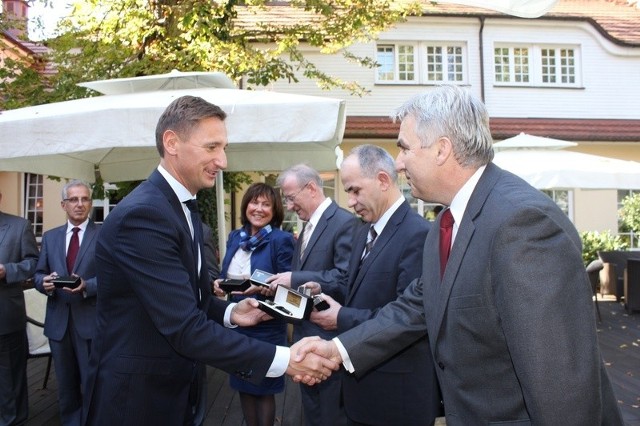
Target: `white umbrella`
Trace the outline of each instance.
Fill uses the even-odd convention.
[[[570,142],[522,134],[508,140],[494,144],[498,149],[495,155],[494,161],[498,166],[519,176],[538,189],[580,188],[585,189],[640,189],[640,163],[564,150],[564,146],[574,146],[578,144]],[[517,143],[513,142],[515,138],[519,138]]]
[[[80,83],[77,85],[88,88],[106,95],[111,95],[144,92],[162,90],[171,90],[201,88],[222,88],[235,89],[236,85],[233,82],[226,74],[219,72],[181,72],[176,69],[168,73],[146,76],[102,80]]]
[[[112,93],[117,91],[134,92],[128,94],[101,96],[0,112],[0,171],[28,172],[94,181],[98,172],[105,182],[113,182],[145,179],[159,162],[159,156],[155,147],[154,131],[159,117],[169,103],[183,95],[199,96],[221,107],[228,115],[226,122],[230,144],[228,150],[228,171],[278,171],[298,162],[306,162],[320,170],[334,170],[345,125],[345,100],[273,92],[217,88],[194,88],[186,90],[170,90],[174,87],[189,87],[207,81],[211,84],[226,87],[228,82],[219,76],[207,76],[197,73],[202,79],[193,79],[195,73],[170,74],[128,79],[118,79],[82,84],[88,87]],[[223,214],[218,214],[219,249],[224,256],[226,234]],[[217,204],[219,213],[224,211],[224,198],[221,172],[217,179]],[[161,83],[158,91],[147,91],[151,82],[156,86]]]
[[[439,0],[440,3],[448,3],[459,4],[495,10],[504,13],[525,18],[535,18],[541,16],[551,9],[558,0]]]
[[[263,91],[210,89],[170,90],[94,97],[0,112],[0,171],[25,171],[63,177],[74,177],[93,182],[96,168],[106,182],[144,179],[157,164],[159,158],[155,147],[154,132],[158,118],[170,102],[183,95],[199,96],[221,107],[228,115],[227,122],[229,145],[229,171],[277,171],[297,162],[308,162],[320,170],[335,170],[336,150],[343,136],[345,121],[345,101],[336,99]]]
[[[556,139],[531,135],[522,132],[516,136],[509,138],[493,144],[494,151],[521,149],[564,149],[562,148],[577,146],[577,143]]]

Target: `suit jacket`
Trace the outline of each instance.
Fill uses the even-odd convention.
[[[97,331],[92,348],[87,396],[83,413],[88,424],[121,425],[158,424],[169,425],[182,425],[194,401],[189,401],[189,392],[201,361],[251,381],[259,382],[266,374],[275,354],[275,346],[252,339],[222,327],[211,318],[221,323],[227,303],[211,296],[209,276],[205,267],[199,277],[194,267],[195,260],[188,223],[179,200],[165,179],[156,169],[149,178],[118,204],[105,221],[96,248],[97,276],[100,286],[97,308]]]
[[[6,276],[0,280],[0,335],[10,334],[25,329],[26,325],[26,318],[25,305],[22,284],[25,280],[31,278],[35,270],[39,254],[31,223],[26,219],[0,212],[0,263],[5,265]]]
[[[220,275],[220,271],[217,246],[214,240],[212,230],[209,226],[203,223],[204,254],[209,275],[210,281],[216,280]]]
[[[67,224],[45,232],[42,238],[41,250],[35,274],[35,286],[41,292],[46,294],[43,285],[43,278],[54,271],[61,275],[69,275],[73,272],[84,279],[86,283],[85,295],[79,294],[71,294],[66,291],[55,289],[52,295],[48,296],[44,332],[47,337],[56,341],[61,341],[68,329],[69,315],[73,315],[74,325],[79,335],[86,339],[92,339],[95,333],[95,311],[97,288],[97,284],[94,259],[95,255],[95,247],[100,227],[90,220],[87,225],[75,263],[73,271],[67,271],[66,260],[66,240]]]
[[[294,290],[306,282],[313,281],[321,284],[323,293],[340,298],[346,291],[341,288],[343,277],[347,273],[354,231],[360,223],[356,216],[342,208],[332,201],[322,214],[310,237],[302,260],[300,254],[303,234],[298,239],[293,256],[291,282],[291,286]],[[336,331],[326,331],[310,321],[304,321],[294,326],[294,337],[296,341],[306,336],[320,336],[326,339],[330,339],[336,335]]]
[[[411,209],[410,205],[405,200],[393,214],[376,240],[367,258],[360,264],[370,225],[366,223],[358,229],[354,241],[348,271],[345,302],[338,314],[338,332],[348,330],[373,317],[383,306],[397,298],[412,280],[420,276],[423,245],[431,224]],[[398,354],[384,361],[361,377],[346,374],[343,380],[343,392],[344,406],[349,418],[360,423],[383,425],[395,424],[410,425],[431,424],[440,413],[440,398],[434,366],[425,335]]]
[[[340,336],[357,371],[370,369],[377,360],[396,350],[427,330],[442,391],[448,426],[516,422],[523,425],[581,425],[622,424],[621,416],[600,356],[597,342],[591,289],[581,258],[581,241],[572,223],[549,198],[512,174],[489,163],[469,201],[452,248],[445,274],[441,283],[438,256],[438,233],[429,233],[425,245],[422,279],[411,284],[402,297],[382,310],[376,319]]]

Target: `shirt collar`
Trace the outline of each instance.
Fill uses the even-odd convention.
[[[158,165],[157,169],[165,179],[168,183],[182,204],[183,202],[196,198],[190,192],[161,165]]]
[[[68,233],[72,232],[73,228],[78,227],[79,227],[82,232],[84,232],[85,231],[89,221],[89,219],[88,217],[85,221],[78,225],[73,225],[71,222],[67,221],[67,233]]]
[[[454,220],[454,230],[457,229],[459,223],[461,223],[466,207],[475,188],[486,167],[486,165],[477,169],[475,173],[471,176],[454,197],[451,203],[450,207]]]
[[[373,224],[374,229],[377,235],[381,235],[381,233],[391,217],[395,212],[402,204],[405,200],[404,196],[400,196],[391,206],[390,208],[386,210],[384,214],[382,215],[378,221]]]
[[[316,227],[321,217],[325,210],[329,207],[331,203],[331,199],[327,196],[323,201],[316,209],[312,214],[308,222],[310,222],[314,228]]]

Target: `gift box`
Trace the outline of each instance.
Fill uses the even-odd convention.
[[[284,286],[278,285],[273,300],[259,301],[259,308],[274,318],[281,318],[288,322],[297,322],[308,319],[313,308],[313,298],[297,291]]]
[[[75,288],[79,286],[81,282],[81,278],[78,276],[60,276],[50,280],[55,286],[57,288],[61,288],[66,287],[71,288]]]

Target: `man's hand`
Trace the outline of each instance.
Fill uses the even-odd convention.
[[[301,287],[310,292],[309,294],[314,296],[320,294],[322,291],[321,285],[316,282],[310,281],[300,286]]]
[[[308,385],[313,385],[325,380],[330,376],[332,371],[338,370],[340,366],[339,362],[334,361],[328,357],[315,353],[310,350],[301,355],[301,349],[306,345],[325,341],[316,336],[312,337],[307,337],[299,341],[291,346],[291,356],[286,373],[292,376],[294,381],[298,382],[302,382]]]
[[[286,287],[291,288],[291,278],[292,272],[284,272],[282,273],[275,274],[267,279],[267,281],[271,286],[274,291],[277,285],[281,285]]]
[[[321,327],[325,330],[337,330],[337,319],[338,313],[342,306],[336,301],[328,295],[322,293],[322,299],[329,304],[329,308],[325,310],[320,311],[314,310],[311,313],[310,320]]]
[[[4,264],[0,264],[0,279],[4,279],[6,276],[6,269]]]
[[[43,277],[43,288],[46,293],[50,294],[56,289],[55,285],[50,281],[58,277],[58,273],[54,271],[49,275]]]
[[[63,287],[62,290],[65,291],[69,292],[73,294],[82,294],[84,290],[85,290],[87,286],[85,281],[82,277],[79,285],[75,288]],[[73,276],[78,276],[74,274],[73,274]]]
[[[256,299],[248,298],[237,303],[232,309],[230,319],[232,324],[240,326],[252,326],[264,321],[272,319],[273,318],[263,311],[259,309],[259,303]]]

